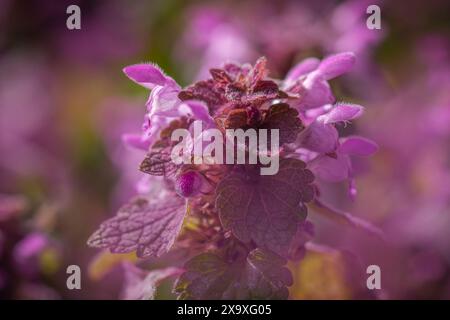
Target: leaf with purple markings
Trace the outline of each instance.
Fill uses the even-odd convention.
[[[251,172],[245,167],[239,167],[220,182],[216,190],[216,204],[223,227],[230,230],[240,241],[248,243],[253,241],[258,247],[267,249],[283,256],[287,255],[291,243],[301,222],[305,220],[307,213],[305,202],[311,201],[314,196],[314,189],[311,184],[314,179],[313,174],[305,168],[305,163],[295,159],[284,159],[280,161],[278,174],[262,176],[257,168]]]
[[[156,201],[151,202],[147,199],[143,197],[137,197],[120,209],[116,216],[102,223],[97,231],[88,239],[88,245],[99,248],[108,248],[113,253],[123,253],[135,251],[138,257],[160,256],[165,253],[170,249],[181,229],[186,210],[185,200],[169,192],[166,196]]]

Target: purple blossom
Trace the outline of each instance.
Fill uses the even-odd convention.
[[[307,59],[301,62],[292,68],[283,84],[283,88],[289,93],[294,95],[301,95],[301,99],[294,99],[293,103],[299,111],[304,111],[310,109],[321,107],[325,105],[334,103],[335,99],[332,93],[329,85],[327,81],[347,72],[352,68],[355,60],[354,54],[348,52],[330,56],[320,62],[315,60]]]
[[[15,265],[18,269],[20,273],[29,278],[34,278],[40,271],[40,263],[39,258],[43,251],[51,245],[48,238],[42,234],[38,233],[33,233],[28,235],[17,244],[14,249],[13,253],[13,257]]]
[[[303,121],[307,126],[298,136],[295,145],[299,157],[308,163],[310,168],[317,177],[326,181],[334,182],[349,180],[349,193],[353,198],[356,191],[353,180],[354,174],[350,156],[369,156],[376,152],[377,148],[374,142],[364,138],[355,138],[339,139],[339,135],[335,125],[340,122],[345,124],[350,121],[361,116],[364,110],[362,106],[346,103],[340,103],[332,104],[335,99],[331,92],[330,87],[327,81],[347,72],[352,68],[355,62],[355,54],[347,52],[329,56],[320,62],[315,60],[308,59],[301,62],[290,71],[284,83],[284,87],[289,94],[299,94],[300,98],[292,98],[294,104],[299,111]]]
[[[158,139],[160,131],[173,120],[181,116],[189,115],[195,119],[199,119],[210,125],[214,123],[208,112],[207,107],[203,104],[193,101],[182,102],[177,95],[181,92],[181,88],[172,78],[165,75],[160,68],[152,64],[139,64],[124,68],[124,73],[133,81],[149,89],[152,89],[147,104],[147,112],[145,116],[145,121],[142,127],[143,131],[141,135],[134,135],[127,134],[123,136],[124,141],[130,145],[141,149],[146,150]]]

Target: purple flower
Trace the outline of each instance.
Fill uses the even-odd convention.
[[[377,145],[367,139],[361,137],[353,136],[340,139],[340,144],[332,155],[323,155],[319,156],[310,162],[309,166],[316,176],[326,181],[337,182],[353,178],[352,165],[350,156],[372,156],[378,149]]]
[[[41,254],[45,249],[49,247],[50,243],[47,237],[40,233],[33,233],[28,235],[17,244],[14,249],[13,253],[13,257],[15,264],[15,266],[22,275],[29,278],[33,278],[39,274],[40,270],[40,263],[39,259]]]
[[[193,101],[181,101],[178,96],[182,88],[170,77],[166,76],[160,68],[153,64],[139,64],[124,68],[124,73],[133,81],[147,88],[152,90],[146,105],[147,107],[147,112],[145,116],[145,121],[142,127],[143,131],[141,135],[127,134],[123,136],[123,140],[131,146],[146,150],[159,138],[159,132],[173,120],[179,117],[188,115],[195,119],[204,121],[211,126],[214,122],[209,115],[207,107],[203,104]]]
[[[350,156],[369,156],[377,151],[376,144],[368,139],[356,137],[350,137],[346,139],[339,139],[339,133],[335,126],[339,123],[346,123],[361,116],[363,112],[363,107],[358,105],[346,103],[334,103],[335,99],[331,91],[328,81],[349,71],[355,63],[355,57],[353,53],[347,52],[329,56],[321,61],[310,59],[306,59],[290,70],[283,85],[286,91],[291,95],[292,104],[297,108],[306,126],[305,130],[298,135],[295,145],[300,159],[307,161],[308,165],[317,177],[326,181],[333,182],[349,180],[349,193],[353,198],[356,191],[354,187],[352,164]]]
[[[290,70],[283,84],[283,88],[287,93],[301,96],[301,99],[293,99],[293,103],[299,111],[304,111],[310,109],[321,107],[325,105],[334,103],[335,99],[332,93],[329,85],[327,81],[348,72],[352,67],[355,61],[354,53],[348,52],[329,56],[319,63],[317,59],[307,59],[299,63]]]

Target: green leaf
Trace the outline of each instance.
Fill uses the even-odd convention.
[[[186,271],[178,280],[175,286],[175,292],[179,294],[179,299],[285,299],[289,296],[287,286],[292,285],[292,277],[290,272],[285,266],[286,260],[271,252],[260,249],[255,249],[249,253],[245,259],[240,259],[232,261],[228,261],[220,252],[216,253],[204,253],[194,257],[186,263],[185,267]]]

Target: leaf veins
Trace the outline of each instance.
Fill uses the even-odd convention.
[[[283,256],[287,255],[288,250],[301,222],[305,220],[307,213],[305,203],[311,201],[314,197],[314,189],[311,184],[314,178],[313,174],[306,168],[304,162],[294,159],[282,159],[278,173],[272,176],[261,176],[256,173],[250,174],[238,168],[220,182],[216,190],[216,204],[223,227],[230,230],[241,241],[245,243],[254,242],[258,247],[267,249]]]
[[[169,193],[161,199],[151,202],[147,199],[143,197],[137,197],[119,210],[116,216],[103,222],[95,233],[89,238],[88,243],[89,246],[100,248],[108,248],[113,253],[124,253],[135,251],[138,257],[160,256],[168,251],[171,247],[180,231],[185,215],[185,200],[171,193]]]

